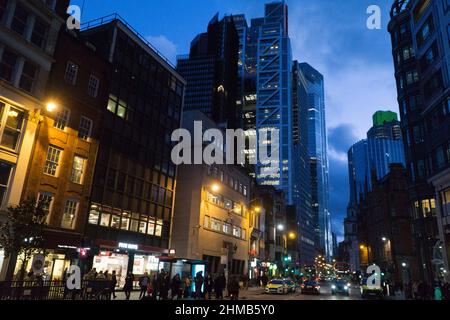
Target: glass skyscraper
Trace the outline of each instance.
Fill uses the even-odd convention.
[[[327,139],[325,109],[324,79],[322,74],[306,63],[300,63],[299,68],[306,81],[307,94],[305,96],[308,113],[308,146],[311,169],[311,184],[312,210],[315,222],[315,240],[317,249],[326,255],[328,261],[332,256],[332,245],[331,222],[330,213],[328,209],[329,189],[329,166],[327,152]]]
[[[291,72],[292,60],[291,45],[288,33],[288,8],[284,2],[276,2],[265,5],[265,16],[259,28],[258,47],[257,84],[256,127],[259,133],[265,130],[278,129],[280,138],[279,145],[279,159],[276,163],[264,164],[258,163],[256,170],[258,182],[262,185],[272,185],[284,191],[288,204],[293,204],[293,183],[292,178],[293,170],[289,170],[292,163],[293,150],[292,123],[292,83]],[[266,170],[268,166],[275,166],[279,169],[275,172]],[[272,151],[275,146],[271,144]]]

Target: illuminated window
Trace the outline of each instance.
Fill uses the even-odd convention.
[[[49,175],[56,176],[62,152],[62,151],[63,150],[53,146],[49,146],[47,153],[46,161],[45,164],[44,169],[44,173]]]
[[[72,85],[74,85],[76,84],[79,67],[78,65],[70,61],[69,61],[66,66],[65,76],[64,77],[65,81]]]
[[[67,200],[65,204],[64,209],[61,225],[62,228],[69,229],[74,229],[75,227],[75,220],[78,206],[78,202],[74,200]]]
[[[238,237],[236,238],[241,238],[242,236],[242,229],[240,227],[234,226],[233,227],[233,236]]]
[[[0,101],[0,116],[2,119],[2,126],[3,130],[1,140],[1,145],[9,149],[16,150],[19,144],[22,132],[24,120],[24,113],[18,109],[11,106],[9,107]],[[6,119],[3,119],[3,115],[6,115]]]
[[[205,216],[204,219],[204,225],[203,223],[204,228],[209,228],[210,226],[210,218],[209,216]]]
[[[47,215],[47,217],[50,215],[53,202],[54,195],[50,193],[46,192],[40,192],[38,196],[38,202],[43,202],[43,208]]]
[[[125,213],[122,215],[121,224],[121,229],[124,230],[128,230],[130,226],[130,219],[131,215],[129,213]]]
[[[0,161],[0,206],[2,205],[4,198],[8,188],[12,169],[13,168],[12,164],[2,161]]]
[[[116,215],[113,215],[111,221],[111,228],[114,228],[119,229],[120,227],[120,216]]]
[[[221,221],[215,218],[212,218],[211,221],[211,229],[217,231],[221,232],[221,225],[222,225]]]
[[[154,235],[155,231],[155,220],[153,219],[149,219],[147,234],[150,235]]]
[[[155,236],[160,237],[162,236],[162,233],[163,221],[159,219],[158,218],[155,230]]]
[[[93,204],[92,203],[89,213],[88,223],[90,224],[97,225],[100,215],[99,209],[99,205]]]
[[[227,234],[231,234],[232,228],[232,226],[230,224],[226,223],[224,223],[223,226],[223,232]]]
[[[82,184],[83,183],[84,173],[86,163],[86,159],[79,156],[75,156],[74,159],[71,174],[71,181],[78,184]]]
[[[58,129],[63,130],[65,130],[65,128],[68,124],[70,114],[70,110],[66,108],[62,108],[59,112],[56,112],[56,116],[55,117],[53,126]]]
[[[90,75],[89,81],[88,84],[88,94],[92,97],[97,97],[98,93],[99,86],[100,82],[99,78],[93,75]]]

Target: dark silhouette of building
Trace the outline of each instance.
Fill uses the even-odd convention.
[[[207,32],[197,35],[192,42],[189,55],[178,57],[177,70],[187,81],[187,85],[185,94],[184,111],[195,110],[201,111],[222,127],[234,129],[239,125],[236,104],[238,97],[238,64],[239,42],[238,34],[232,16],[225,16],[221,21],[217,13],[209,23]]]

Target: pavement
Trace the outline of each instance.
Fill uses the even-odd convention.
[[[344,301],[353,300],[361,300],[360,290],[359,286],[355,286],[351,287],[349,296],[339,295],[331,295],[331,286],[328,282],[321,286],[321,295],[307,295],[301,294],[299,289],[297,292],[284,295],[268,294],[265,293],[263,287],[253,287],[240,291],[240,300],[251,300],[272,301],[276,300],[287,301],[292,301],[325,300],[340,300]],[[135,291],[131,293],[130,300],[139,300],[139,291]],[[385,297],[385,300],[403,300],[403,295],[398,295],[394,297]],[[116,292],[117,297],[116,300],[125,300],[125,294],[122,292]]]

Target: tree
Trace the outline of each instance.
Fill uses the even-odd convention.
[[[37,202],[36,199],[28,199],[22,201],[19,205],[7,207],[6,222],[0,224],[0,247],[4,248],[5,257],[9,257],[11,254],[16,253],[18,258],[22,262],[18,281],[22,281],[25,274],[25,269],[33,254],[42,251],[44,239],[43,238],[44,229],[46,226],[46,219],[49,205],[48,201],[42,200]]]

